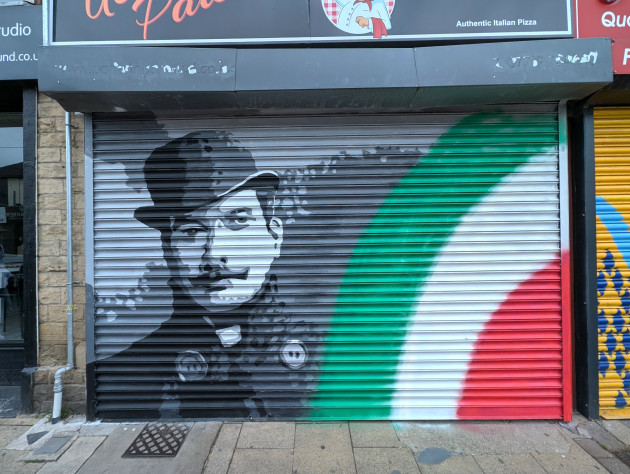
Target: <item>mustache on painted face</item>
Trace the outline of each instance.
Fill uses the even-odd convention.
[[[217,286],[225,286],[220,284],[221,280],[234,279],[246,280],[249,272],[247,269],[238,270],[240,269],[232,269],[228,267],[213,267],[207,268],[206,266],[204,273],[195,277],[191,281],[194,286],[208,286],[212,287]]]

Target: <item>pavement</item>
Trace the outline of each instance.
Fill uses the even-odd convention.
[[[185,421],[168,423],[114,423],[88,422],[78,415],[53,425],[45,418],[26,416],[0,419],[0,473],[79,473],[83,474],[110,473],[150,474],[173,473],[357,473],[361,474],[444,473],[630,473],[630,469],[623,461],[630,462],[630,422],[623,420],[606,420],[590,421],[576,414],[573,421],[566,423],[547,421],[452,422],[252,422]]]

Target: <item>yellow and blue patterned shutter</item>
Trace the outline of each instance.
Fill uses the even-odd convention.
[[[630,169],[630,107],[601,107],[594,110],[596,194],[598,321],[599,381],[600,413],[605,418],[630,418],[630,372],[627,361],[630,353],[630,195],[628,188]]]

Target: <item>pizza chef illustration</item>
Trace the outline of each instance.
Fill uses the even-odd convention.
[[[361,34],[372,33],[373,38],[379,39],[387,36],[387,30],[391,29],[390,12],[385,0],[323,0],[324,4],[324,9],[327,15],[339,29],[352,34]],[[340,10],[336,9],[332,13],[325,3],[332,3],[335,2]],[[389,0],[390,8],[393,8],[394,1]],[[334,19],[334,12],[337,12],[336,23]]]

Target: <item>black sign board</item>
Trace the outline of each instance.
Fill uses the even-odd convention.
[[[451,0],[447,2],[431,0],[76,0],[51,0],[52,44],[215,44],[219,45],[367,41],[399,41],[438,40],[566,37],[572,35],[571,0]]]
[[[42,8],[37,6],[0,6],[0,80],[19,80],[36,79],[38,74],[37,61],[37,47],[42,44]]]

